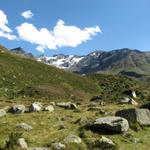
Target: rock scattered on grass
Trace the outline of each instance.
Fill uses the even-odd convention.
[[[67,145],[69,143],[73,143],[80,144],[82,142],[81,138],[75,135],[71,134],[67,136],[64,140],[64,141]]]
[[[25,123],[20,123],[16,125],[17,128],[21,128],[27,130],[32,130],[33,129],[32,126],[29,125]]]

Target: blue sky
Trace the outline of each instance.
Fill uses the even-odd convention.
[[[0,6],[0,10],[7,16],[7,22],[1,24],[2,18],[0,18],[0,25],[4,24],[12,31],[10,32],[0,26],[0,33],[1,31],[0,38],[0,44],[1,44],[9,48],[12,48],[20,46],[29,52],[31,52],[36,55],[42,54],[37,49],[44,51],[44,55],[51,55],[59,53],[83,55],[95,50],[109,50],[121,48],[128,48],[144,50],[150,50],[150,0],[1,0]],[[23,17],[22,13],[29,10],[33,13],[33,16]],[[8,34],[15,36],[11,40],[8,38]],[[58,32],[54,30],[54,28],[58,29]],[[7,35],[2,36],[3,33],[6,33]]]

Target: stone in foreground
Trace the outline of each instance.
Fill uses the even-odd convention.
[[[116,148],[116,146],[111,139],[109,139],[104,136],[103,135],[100,139],[95,141],[94,146],[103,150],[115,150]]]
[[[104,117],[96,119],[94,123],[91,125],[90,129],[96,132],[103,133],[112,134],[125,132],[129,129],[129,125],[127,120],[121,117],[118,117],[112,116],[110,117]]]
[[[119,116],[127,119],[129,123],[129,125],[131,125],[137,123],[140,125],[145,126],[150,126],[150,113],[148,109],[140,109],[136,108],[138,109],[124,109],[116,112],[116,116]]]
[[[80,144],[82,142],[81,138],[75,135],[71,134],[67,136],[64,140],[65,143],[73,143]]]

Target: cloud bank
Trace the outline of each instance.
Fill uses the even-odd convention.
[[[101,33],[101,30],[99,26],[91,27],[87,27],[83,29],[78,28],[80,27],[65,25],[65,22],[62,20],[58,20],[58,21],[54,27],[53,30],[49,30],[46,28],[42,28],[38,29],[32,24],[26,22],[17,27],[16,27],[20,39],[37,45],[37,48],[35,48],[39,51],[44,52],[45,49],[55,49],[64,47],[68,46],[71,47],[75,47],[82,43],[92,39],[92,37],[96,35],[97,33]]]
[[[29,19],[33,17],[35,15],[30,11],[32,10],[27,10],[25,11],[21,14],[25,19]]]
[[[11,34],[12,32],[12,31],[8,26],[8,22],[6,14],[1,10],[0,11],[0,37],[7,38],[8,40],[12,40],[16,39],[16,36]]]

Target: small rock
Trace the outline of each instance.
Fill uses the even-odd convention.
[[[28,148],[27,144],[24,138],[19,138],[17,142],[21,149],[27,150]]]
[[[65,149],[65,144],[63,144],[59,142],[57,143],[58,142],[52,144],[52,148],[55,150],[61,150]]]
[[[6,111],[4,109],[0,109],[0,117],[6,116]]]
[[[62,107],[66,109],[77,109],[77,108],[76,104],[75,104],[71,102],[65,102],[67,103],[63,102],[60,102],[55,105],[57,106]]]
[[[89,120],[88,119],[86,116],[82,116],[76,121],[75,122],[75,123],[79,123],[80,125],[84,125],[88,123]]]
[[[33,147],[28,149],[29,150],[51,150],[45,147]]]
[[[75,135],[71,134],[67,136],[64,140],[65,143],[75,143],[80,144],[82,142],[81,138]]]
[[[44,111],[54,112],[52,111],[54,111],[54,107],[51,105],[50,105],[46,107],[45,106]]]
[[[50,105],[55,106],[56,106],[56,103],[54,102],[50,102]]]
[[[26,130],[32,130],[32,126],[29,125],[25,123],[19,123],[21,124],[17,124],[16,127],[18,128],[22,128]]]
[[[102,108],[97,106],[96,107],[92,107],[88,108],[88,111],[102,111]]]
[[[20,104],[21,105],[15,105],[10,108],[9,112],[16,113],[24,113],[26,111],[26,107],[24,105]]]
[[[101,100],[101,96],[94,96],[89,100],[94,101],[100,101]]]
[[[138,97],[136,96],[136,92],[131,90],[127,90],[122,93],[125,94],[133,98],[134,98]]]
[[[126,97],[126,98],[123,99],[118,102],[121,104],[127,104],[138,105],[138,104],[134,99]]]
[[[38,102],[36,102],[32,103],[29,107],[29,111],[32,112],[38,112],[42,110],[42,104]]]
[[[116,148],[116,147],[112,140],[109,139],[104,136],[103,136],[98,140],[97,140],[94,142],[94,146],[99,148],[103,150],[115,150]]]

